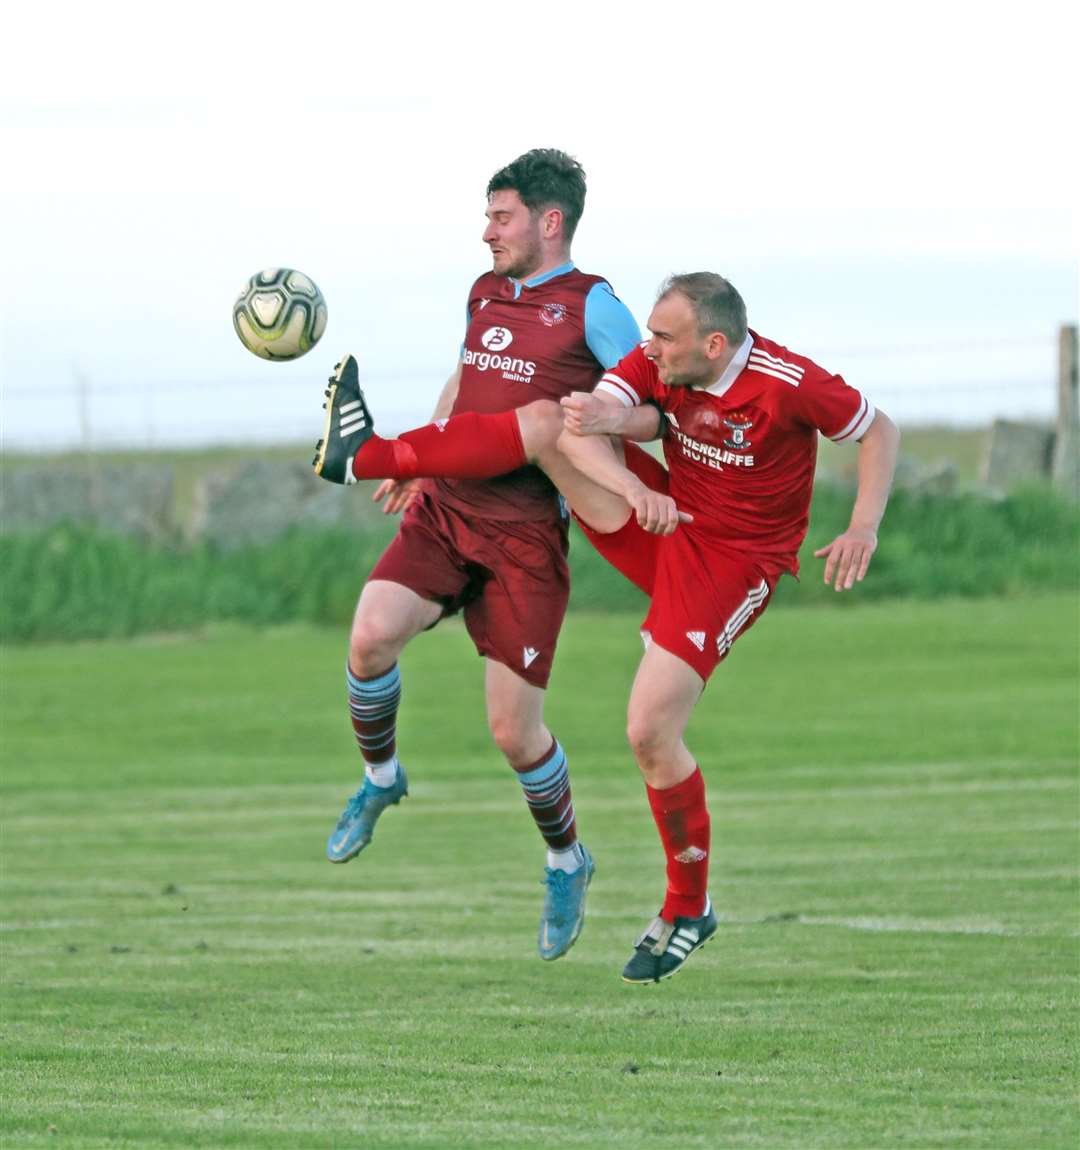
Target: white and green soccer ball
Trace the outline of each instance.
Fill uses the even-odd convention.
[[[316,345],[325,330],[327,319],[326,303],[316,284],[306,275],[294,269],[270,267],[251,276],[237,298],[233,308],[233,324],[239,338],[249,351],[262,358],[272,360],[293,360],[303,355]]]

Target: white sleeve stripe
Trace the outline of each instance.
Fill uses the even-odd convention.
[[[594,390],[598,391],[602,390],[617,397],[624,406],[638,406],[642,402],[635,392],[622,378],[609,373],[604,375]]]
[[[627,382],[613,371],[605,371],[602,377],[606,381],[614,383],[630,390],[633,390]]]
[[[798,388],[800,380],[790,375],[778,370],[758,364],[751,360],[748,363],[748,368],[753,371],[773,377],[783,381],[794,387]]]
[[[751,353],[751,357],[760,357],[773,366],[785,368],[801,376],[804,374],[805,369],[796,364],[785,361],[764,351],[764,349],[755,345]]]
[[[837,434],[829,437],[835,442],[842,442],[849,439],[859,440],[866,432],[876,416],[876,409],[866,396],[861,396],[862,401],[859,410],[853,419]]]
[[[594,389],[594,393],[603,392],[615,396],[621,404],[626,407],[638,406],[626,391],[608,382],[602,380]]]
[[[832,437],[835,441],[847,437],[857,425],[864,415],[868,405],[866,397],[860,395],[860,404],[854,416],[847,425]]]
[[[759,359],[752,353],[748,358],[747,363],[750,368],[778,372],[790,376],[795,383],[801,382],[803,372],[797,370],[784,365]]]

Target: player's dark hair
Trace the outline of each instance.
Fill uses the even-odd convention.
[[[532,149],[496,172],[489,181],[486,191],[488,199],[497,191],[510,189],[517,192],[520,198],[534,216],[552,207],[558,207],[563,213],[563,225],[566,242],[570,243],[583,212],[586,194],[585,172],[578,161],[560,149]]]
[[[735,346],[742,343],[748,332],[746,307],[742,297],[732,284],[718,274],[706,272],[670,275],[661,286],[657,296],[658,300],[676,292],[684,296],[692,306],[697,320],[699,334],[705,336],[718,330]]]

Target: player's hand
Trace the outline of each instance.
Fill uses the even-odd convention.
[[[591,435],[617,434],[618,420],[622,410],[618,407],[603,401],[593,394],[585,392],[574,392],[560,400],[564,417],[564,427],[573,434],[582,436]]]
[[[852,589],[855,582],[863,580],[878,542],[876,532],[866,528],[850,528],[826,546],[814,552],[815,558],[826,558],[823,581],[827,584],[834,583],[836,592]]]
[[[692,522],[693,516],[678,510],[673,499],[650,488],[643,486],[628,496],[628,501],[639,525],[648,532],[661,535],[671,535],[681,522]]]
[[[410,479],[402,481],[392,479],[385,479],[378,486],[372,496],[373,501],[377,503],[385,500],[383,513],[389,515],[396,514],[405,510],[420,493],[420,479]]]

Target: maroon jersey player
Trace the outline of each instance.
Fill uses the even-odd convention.
[[[542,399],[557,401],[575,391],[591,391],[602,370],[598,356],[621,358],[627,342],[636,340],[637,326],[602,278],[582,273],[567,261],[549,273],[530,276],[525,284],[494,272],[483,275],[473,284],[468,301],[469,321],[461,357],[461,376],[451,415],[470,413],[508,413]],[[538,468],[526,465],[500,475],[479,480],[436,478],[431,488],[439,503],[465,514],[503,521],[549,522],[560,519],[560,509],[551,480]],[[479,437],[470,435],[469,455],[484,454]],[[595,348],[594,324],[604,324],[604,345]],[[452,430],[466,436],[468,424],[458,420]],[[492,468],[490,458],[479,461],[485,474]],[[446,440],[445,425],[438,438]]]
[[[707,890],[711,829],[701,772],[682,739],[687,721],[713,670],[765,610],[779,576],[797,571],[797,552],[806,533],[818,435],[860,444],[858,488],[849,528],[815,555],[826,558],[825,580],[849,590],[867,571],[888,496],[899,438],[895,425],[860,392],[806,358],[747,329],[744,301],[728,282],[707,272],[667,280],[648,321],[653,336],[608,372],[593,393],[578,393],[562,401],[566,423],[551,470],[592,542],[607,559],[652,597],[642,631],[647,646],[629,698],[628,732],[667,858],[667,891],[660,913],[638,940],[622,975],[629,982],[653,982],[673,974],[717,929]],[[666,467],[637,447],[616,440],[628,412],[644,405],[660,409]]]
[[[566,515],[552,481],[526,461],[524,437],[514,409],[527,404],[542,411],[550,442],[561,421],[558,399],[587,390],[641,338],[634,320],[603,279],[577,271],[570,258],[570,243],[586,198],[584,174],[575,160],[559,151],[537,150],[518,158],[490,180],[484,237],[492,254],[493,270],[477,279],[469,294],[467,331],[459,362],[441,395],[431,424],[390,441],[374,435],[351,355],[342,360],[328,390],[327,429],[314,461],[317,473],[335,482],[390,476],[375,493],[391,511],[406,510],[400,530],[374,568],[362,592],[352,628],[346,679],[353,724],[365,763],[365,782],[350,801],[326,844],[330,861],[347,862],[368,844],[378,815],[406,793],[406,777],[396,754],[396,719],[400,696],[399,653],[413,637],[459,609],[479,654],[484,656],[488,721],[493,737],[519,778],[527,804],[547,845],[546,891],[539,936],[539,955],[548,960],[564,955],[580,933],[593,860],[578,838],[565,752],[543,722],[543,700],[568,596]]]

